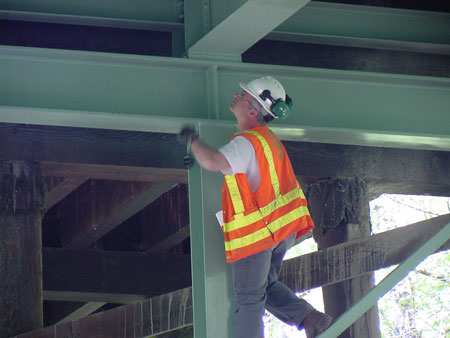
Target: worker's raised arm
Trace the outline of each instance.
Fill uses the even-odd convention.
[[[192,152],[194,154],[195,158],[201,167],[207,170],[214,171],[219,171],[224,170],[231,167],[225,156],[216,149],[209,146],[200,140],[197,134],[193,128],[188,126],[183,127],[178,136],[178,138],[181,142],[190,143]]]

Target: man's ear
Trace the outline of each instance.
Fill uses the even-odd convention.
[[[255,117],[257,116],[259,112],[258,111],[257,109],[253,108],[252,108],[249,113],[251,115],[249,116]]]

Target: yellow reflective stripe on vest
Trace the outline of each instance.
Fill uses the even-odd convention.
[[[246,131],[245,133],[251,134],[257,137],[261,144],[262,145],[265,156],[268,162],[270,177],[276,198],[280,195],[279,182],[277,173],[275,169],[275,165],[273,159],[273,155],[270,147],[267,141],[262,135],[255,131]]]
[[[308,207],[304,206],[300,206],[279,218],[274,221],[267,226],[272,233],[273,233],[280,229],[284,226],[304,216],[309,215]]]
[[[300,206],[281,217],[270,224],[268,226],[254,232],[246,236],[234,239],[230,241],[225,241],[225,247],[226,251],[230,251],[238,249],[252,244],[271,236],[271,233],[273,233],[280,229],[284,226],[301,217],[309,214],[308,210],[306,206]]]
[[[235,176],[225,175],[225,179],[230,195],[233,205],[236,214],[240,214],[243,213],[245,209],[243,203],[241,195],[238,186]]]
[[[226,251],[230,251],[241,248],[247,246],[264,239],[271,236],[271,233],[268,228],[263,228],[261,229],[256,231],[246,236],[234,239],[230,241],[225,241],[225,249]]]
[[[282,207],[286,205],[294,200],[298,198],[305,199],[303,191],[297,186],[293,189],[284,195],[280,195],[277,199],[269,203],[269,204],[250,214],[237,217],[235,216],[234,220],[224,224],[224,231],[229,232],[241,228],[258,221],[269,215],[277,209]]]

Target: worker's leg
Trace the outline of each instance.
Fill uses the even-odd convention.
[[[237,310],[235,316],[235,325],[238,338],[259,338],[263,337],[263,323],[262,318],[264,314],[266,299],[267,277],[269,272],[271,257],[271,250],[266,250],[259,253],[242,259],[236,262],[231,263],[234,289],[237,305]]]
[[[305,318],[314,308],[306,301],[297,297],[294,292],[283,283],[278,281],[284,256],[287,250],[294,244],[296,234],[294,234],[273,248],[271,260],[271,266],[269,271],[267,292],[266,309],[276,317],[287,324],[299,327]]]

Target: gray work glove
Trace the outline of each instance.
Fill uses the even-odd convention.
[[[182,144],[187,144],[198,138],[198,134],[197,133],[192,125],[184,125],[177,136],[177,141]]]
[[[187,149],[186,154],[184,157],[184,167],[188,170],[193,166],[194,162],[193,156],[191,156],[190,151],[191,142],[199,137],[192,125],[184,125],[181,130],[177,136],[177,141],[182,144],[187,145]]]

